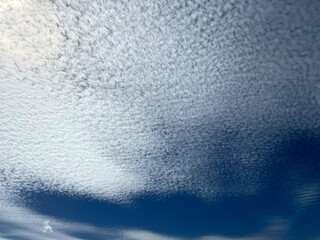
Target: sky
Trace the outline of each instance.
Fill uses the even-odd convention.
[[[314,0],[241,1],[231,0],[154,1],[104,0],[0,0],[0,240],[251,240],[320,240],[320,1]]]

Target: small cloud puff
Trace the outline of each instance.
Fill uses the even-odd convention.
[[[42,230],[44,232],[53,232],[53,228],[49,225],[49,220],[45,220],[44,223]]]

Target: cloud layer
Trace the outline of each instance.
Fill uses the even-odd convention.
[[[291,4],[286,1],[257,1],[253,3],[226,1],[118,1],[71,1],[5,0],[0,3],[0,173],[0,204],[18,202],[21,192],[54,191],[68,195],[78,195],[117,202],[126,202],[138,195],[154,194],[160,197],[181,193],[196,195],[210,201],[227,196],[252,196],[262,191],[277,178],[275,172],[285,181],[284,188],[292,195],[298,207],[311,206],[319,201],[320,176],[312,150],[303,161],[297,158],[283,159],[276,154],[303,156],[292,145],[288,154],[283,150],[285,143],[305,135],[314,141],[309,147],[317,146],[320,129],[319,86],[319,18],[317,1],[303,1]],[[171,239],[164,236],[146,232],[126,232],[128,239]]]
[[[281,139],[274,137],[289,129],[316,129],[320,124],[314,117],[318,112],[318,105],[313,93],[316,71],[313,65],[319,51],[312,51],[313,41],[308,35],[300,36],[298,30],[285,28],[270,31],[264,25],[276,27],[282,22],[289,25],[289,19],[300,29],[313,32],[313,25],[306,26],[316,18],[315,13],[304,4],[299,7],[301,23],[294,17],[284,18],[282,14],[276,11],[272,13],[273,20],[267,15],[284,3],[273,3],[266,9],[263,3],[233,5],[229,3],[195,3],[183,5],[175,1],[168,5],[161,3],[121,3],[105,2],[79,3],[63,1],[48,2],[44,1],[25,0],[21,1],[3,1],[1,8],[1,18],[3,31],[1,53],[1,73],[4,80],[1,85],[1,163],[5,185],[14,188],[42,188],[90,195],[107,199],[125,199],[132,195],[147,191],[164,193],[182,191],[190,191],[201,195],[238,194],[252,194],[259,189],[259,179],[264,177],[260,170],[266,166],[264,157]],[[298,6],[287,5],[284,9],[289,15],[298,12]],[[304,68],[309,68],[313,75],[303,82],[298,80],[305,75]],[[292,66],[301,65],[302,73]],[[258,148],[261,156],[255,156]],[[226,181],[234,183],[228,187]]]

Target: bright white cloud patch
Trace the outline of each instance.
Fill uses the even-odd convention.
[[[45,220],[43,226],[42,231],[45,232],[53,232],[53,228],[49,225],[49,220]]]
[[[159,234],[158,234],[151,232],[140,230],[130,230],[124,232],[124,238],[135,240],[177,240],[180,238],[177,238],[166,236]]]

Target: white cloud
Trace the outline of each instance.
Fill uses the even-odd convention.
[[[198,69],[190,78],[185,76],[190,63],[185,52],[177,42],[181,31],[166,27],[167,22],[153,17],[153,11],[159,12],[158,4],[149,3],[150,11],[142,15],[140,2],[129,4],[130,11],[120,5],[108,2],[101,6],[98,2],[80,3],[63,1],[47,2],[32,0],[18,2],[6,0],[1,9],[0,21],[4,23],[0,27],[2,34],[0,39],[1,73],[6,79],[0,86],[0,112],[1,116],[0,123],[2,134],[0,149],[2,154],[0,164],[6,188],[13,193],[20,188],[55,190],[72,194],[84,194],[99,198],[121,201],[145,191],[168,193],[180,190],[216,194],[224,190],[218,177],[214,187],[209,187],[203,184],[201,169],[203,163],[201,157],[192,155],[187,146],[182,146],[177,156],[173,157],[164,156],[181,140],[162,134],[157,126],[165,124],[165,128],[178,124],[182,128],[192,125],[211,109],[215,109],[215,115],[223,111],[223,95],[220,83],[213,83],[206,87],[198,87],[191,77],[198,81],[204,69]],[[255,183],[245,185],[245,189],[256,189]],[[186,41],[193,41],[192,35],[186,34]],[[181,52],[182,58],[175,58],[175,51]],[[139,23],[145,18],[149,19],[144,26]],[[206,62],[204,55],[199,54],[198,59]],[[168,64],[173,58],[177,62],[173,65]],[[235,191],[240,188],[235,187],[226,191]],[[164,30],[159,32],[154,26]]]
[[[180,191],[186,191],[206,197],[241,194],[250,195],[259,191],[266,163],[262,156],[273,147],[276,128],[283,129],[317,125],[315,118],[317,108],[311,106],[303,115],[296,107],[295,99],[291,99],[286,89],[293,84],[279,86],[276,91],[269,86],[278,86],[278,80],[286,76],[287,72],[278,71],[287,64],[280,62],[276,65],[272,51],[260,54],[260,43],[250,43],[252,31],[242,21],[241,5],[230,23],[221,18],[224,12],[228,12],[231,5],[223,2],[206,6],[191,4],[189,8],[175,9],[177,2],[166,4],[141,1],[120,4],[112,1],[100,2],[39,1],[35,0],[15,1],[1,1],[0,28],[0,58],[1,62],[0,73],[6,80],[0,83],[0,128],[2,137],[0,141],[2,185],[10,195],[22,188],[34,190],[47,189],[117,201],[125,201],[136,195],[147,191],[165,194]],[[239,26],[232,23],[238,21],[245,37],[233,39],[230,35],[241,36]],[[273,60],[266,62],[255,61],[263,55]],[[294,103],[282,111],[282,102],[276,99],[283,99],[287,104]],[[205,145],[211,138],[216,138],[218,145]],[[205,156],[208,148],[214,156],[212,160]],[[238,136],[226,136],[226,132],[239,132]],[[271,42],[267,46],[283,49],[276,43]],[[221,166],[232,169],[226,175]],[[235,46],[235,42],[243,43],[243,48]],[[258,9],[265,9],[261,5],[254,5]],[[265,78],[259,76],[269,76],[268,85]],[[199,133],[198,126],[205,126]],[[233,184],[224,184],[231,180]],[[204,29],[200,26],[210,26]]]
[[[45,220],[43,226],[42,231],[45,232],[53,232],[53,228],[49,225],[49,220]]]
[[[181,238],[176,238],[163,235],[147,231],[141,230],[128,230],[123,232],[123,237],[130,240],[178,240]]]
[[[272,234],[271,236],[269,227],[262,232],[246,237],[227,237],[216,235],[211,235],[194,238],[173,237],[160,234],[149,231],[143,230],[133,230],[135,229],[127,230],[122,230],[122,239],[129,240],[272,240],[276,239],[277,235]]]

